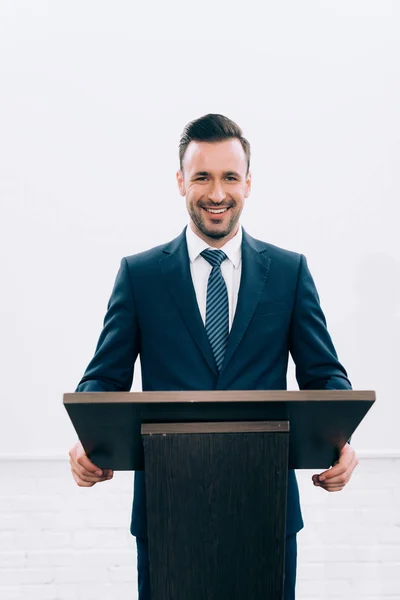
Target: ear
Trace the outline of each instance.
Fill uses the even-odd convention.
[[[252,175],[250,171],[249,172],[246,178],[245,187],[245,195],[246,199],[249,195],[251,190],[251,183]]]
[[[184,196],[186,194],[184,182],[184,178],[183,174],[181,170],[178,170],[176,173],[176,177],[178,185],[179,190],[181,195]]]

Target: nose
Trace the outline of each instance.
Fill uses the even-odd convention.
[[[226,198],[226,194],[223,189],[222,185],[218,182],[214,182],[208,196],[209,199],[216,203],[220,203],[221,202]]]

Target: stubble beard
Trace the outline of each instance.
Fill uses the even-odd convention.
[[[191,205],[189,214],[193,222],[200,232],[204,235],[212,239],[218,240],[228,236],[235,228],[239,220],[240,214],[234,213],[233,210],[234,207],[230,208],[232,214],[226,227],[224,230],[216,230],[208,228],[204,222],[201,213],[203,209],[199,207],[198,212]]]

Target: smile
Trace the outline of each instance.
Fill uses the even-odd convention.
[[[213,209],[207,208],[203,209],[212,214],[221,214],[227,211],[229,207],[225,207],[226,208],[217,209]]]

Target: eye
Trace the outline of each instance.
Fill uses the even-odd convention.
[[[236,177],[232,176],[228,176],[227,179],[232,180],[236,180]]]
[[[201,180],[199,181],[204,180],[207,178],[205,177],[200,177],[196,178],[196,182],[197,181]]]

